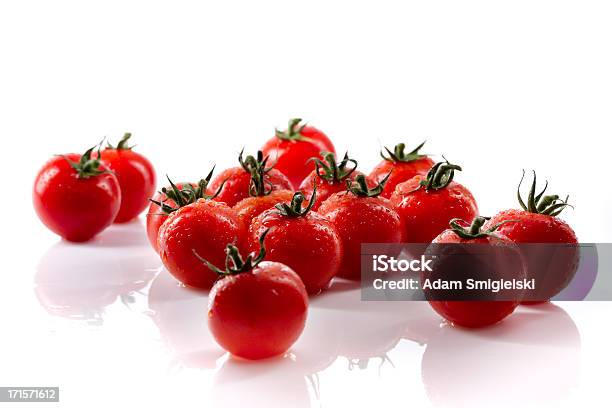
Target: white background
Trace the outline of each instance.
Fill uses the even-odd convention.
[[[523,168],[536,170],[551,181],[551,192],[569,193],[576,210],[564,211],[582,242],[611,242],[608,140],[612,133],[612,4],[602,1],[5,1],[0,4],[0,164],[5,183],[0,277],[0,385],[60,385],[65,406],[106,405],[122,401],[140,405],[206,406],[210,403],[262,402],[286,397],[313,406],[364,405],[383,400],[394,405],[607,405],[611,402],[604,386],[611,362],[610,303],[562,304],[564,310],[522,310],[502,325],[478,333],[438,327],[439,319],[425,305],[401,304],[381,317],[358,302],[356,291],[330,293],[314,301],[307,329],[290,358],[251,366],[228,361],[202,326],[205,297],[179,289],[160,272],[162,307],[151,307],[148,280],[158,271],[159,262],[144,240],[141,222],[108,230],[92,244],[76,246],[60,242],[36,220],[29,200],[35,172],[53,153],[82,152],[105,136],[115,141],[124,131],[132,131],[137,148],[155,163],[160,179],[166,173],[178,179],[195,179],[205,174],[214,162],[221,168],[233,165],[242,146],[253,152],[290,117],[299,115],[329,134],[341,152],[348,148],[368,171],[377,161],[380,147],[403,141],[411,146],[427,139],[426,153],[442,154],[465,168],[456,178],[473,191],[484,216],[515,205],[515,188]],[[388,354],[391,362],[350,369],[347,357]],[[330,345],[328,332],[342,326],[338,350]],[[34,291],[35,282],[50,290],[55,303]],[[160,314],[180,323],[168,329],[158,323]],[[394,332],[392,344],[384,345],[384,333]],[[65,302],[58,313],[57,297]]]

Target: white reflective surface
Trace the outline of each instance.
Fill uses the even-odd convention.
[[[60,385],[62,406],[104,405],[124,401],[140,405],[181,404],[188,406],[235,406],[247,403],[251,406],[317,406],[390,404],[397,407],[412,404],[431,406],[572,406],[575,402],[608,398],[602,391],[591,395],[601,372],[611,362],[607,347],[610,336],[606,323],[610,303],[548,305],[524,307],[501,324],[482,330],[463,330],[443,324],[425,302],[362,302],[356,284],[338,280],[330,290],[312,300],[307,325],[303,335],[286,356],[254,363],[231,358],[213,341],[205,320],[207,294],[182,287],[165,271],[146,241],[143,224],[139,221],[110,228],[91,244],[71,244],[48,237],[49,246],[38,259],[32,258],[33,269],[25,269],[11,279],[18,284],[13,292],[13,302],[1,312],[7,329],[2,333],[2,383],[17,385]]]
[[[0,2],[0,172],[3,178],[0,230],[0,386],[60,386],[61,407],[105,407],[311,406],[507,407],[544,406],[610,407],[611,303],[568,303],[521,310],[498,326],[473,332],[444,326],[426,303],[360,304],[358,290],[342,282],[312,302],[306,330],[288,356],[254,364],[233,360],[216,345],[205,325],[206,295],[181,288],[168,276],[144,238],[142,221],[108,229],[90,244],[66,244],[45,229],[33,213],[30,197],[35,173],[53,154],[84,151],[106,136],[114,143],[126,131],[132,131],[135,150],[147,156],[156,167],[159,187],[164,186],[166,173],[176,180],[197,181],[216,163],[218,171],[236,165],[240,149],[253,153],[291,117],[299,115],[331,136],[340,155],[347,150],[366,174],[380,161],[379,149],[404,141],[409,149],[427,139],[424,151],[440,161],[443,155],[464,168],[454,179],[474,192],[482,216],[517,206],[515,191],[523,169],[536,169],[540,181],[550,180],[549,194],[569,195],[574,208],[562,213],[582,242],[612,242],[612,196],[608,183],[612,100],[612,2],[604,1],[521,0],[512,2],[462,1],[192,1],[108,0],[104,2],[23,0]]]

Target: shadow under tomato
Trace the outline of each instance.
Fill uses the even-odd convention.
[[[478,406],[547,406],[563,400],[577,383],[580,369],[580,353],[581,343],[579,331],[570,316],[559,306],[548,303],[537,307],[521,307],[511,316],[499,324],[483,329],[471,330],[444,325],[429,333],[426,350],[422,359],[422,378],[428,397],[435,406],[469,407]]]
[[[213,406],[226,407],[234,407],[246,405],[256,407],[311,407],[309,389],[312,379],[304,375],[303,369],[297,357],[288,354],[284,356],[254,362],[229,356],[223,363],[215,377],[212,394]]]
[[[34,289],[39,302],[50,314],[61,317],[88,321],[95,324],[100,324],[106,307],[119,300],[129,305],[134,299],[134,295],[144,288],[155,275],[160,263],[148,247],[133,248],[102,248],[98,246],[85,244],[75,244],[64,241],[60,241],[49,248],[39,261],[34,281]]]
[[[216,343],[207,326],[206,316],[208,300],[208,296],[206,292],[184,287],[163,268],[150,285],[148,300],[149,314],[156,325],[164,342],[172,353],[173,359],[172,365],[176,367],[211,369],[215,367],[215,361],[225,353]]]
[[[155,254],[154,250],[150,247],[146,234],[145,226],[140,218],[136,218],[130,222],[119,224],[114,224],[95,237],[90,241],[80,244],[80,245],[98,248],[145,248],[149,250],[151,254]]]
[[[347,358],[347,369],[351,370],[368,368],[370,358],[381,364],[388,361],[387,352],[394,348],[403,337],[407,329],[412,326],[414,322],[420,319],[432,318],[433,314],[426,302],[378,301],[362,301],[359,282],[351,282],[351,286],[330,295],[317,297],[311,300],[311,314],[316,314],[316,319],[312,319],[307,327],[306,334],[311,330],[316,333],[326,333],[327,337],[317,344],[331,344],[332,332],[337,344],[335,354]]]

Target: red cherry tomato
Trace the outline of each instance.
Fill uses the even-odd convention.
[[[159,231],[158,241],[160,257],[168,271],[178,280],[188,286],[203,289],[210,289],[213,285],[217,278],[217,274],[201,263],[193,253],[193,249],[216,265],[223,265],[224,260],[223,251],[228,243],[238,243],[242,228],[233,210],[225,204],[206,199],[200,199],[194,203],[189,204],[174,211],[162,225]]]
[[[502,266],[506,269],[500,275],[507,279],[525,279],[525,266],[518,247],[509,239],[501,236],[497,236],[494,232],[498,226],[494,226],[490,229],[486,230],[481,229],[486,219],[482,217],[476,217],[471,225],[467,228],[462,227],[457,223],[464,221],[456,219],[451,221],[451,229],[447,229],[433,240],[431,244],[458,244],[485,245],[501,247],[505,254],[504,261],[510,261],[509,256],[515,255],[515,262],[507,262]],[[468,300],[464,301],[450,300],[429,300],[430,304],[435,311],[447,320],[456,325],[473,328],[491,325],[500,321],[512,313],[519,304],[520,297],[510,300]],[[474,264],[478,264],[482,259],[478,256],[474,256]],[[454,276],[445,276],[443,280],[452,280]],[[444,250],[439,250],[443,257]],[[444,261],[438,258],[437,262]]]
[[[314,169],[314,165],[309,163],[309,160],[314,157],[318,157],[321,152],[330,152],[335,153],[335,149],[329,138],[322,132],[316,128],[305,125],[300,125],[301,119],[291,119],[287,130],[283,132],[277,130],[275,136],[266,142],[262,148],[263,153],[274,163],[275,168],[287,176],[294,188],[297,188],[305,177]]]
[[[252,219],[253,219],[263,212],[273,207],[277,204],[292,200],[293,195],[293,191],[287,190],[275,190],[266,195],[249,197],[242,200],[235,205],[234,209],[238,218],[246,229],[247,229]]]
[[[318,159],[314,159],[316,168],[303,180],[299,187],[299,191],[303,192],[309,199],[312,195],[313,190],[316,186],[316,200],[312,209],[317,210],[322,203],[333,194],[339,192],[346,191],[346,180],[354,180],[359,175],[364,175],[360,171],[356,170],[357,162],[349,158],[347,153],[340,162],[336,162],[335,154],[330,152],[325,152],[321,154],[325,161]],[[368,184],[375,185],[368,180]]]
[[[404,235],[404,228],[400,217],[388,200],[378,196],[382,191],[385,179],[375,187],[370,190],[363,175],[359,175],[354,182],[350,182],[348,191],[334,194],[321,204],[318,212],[332,222],[341,238],[344,254],[341,266],[337,276],[354,280],[360,280],[361,243],[395,243],[402,242]]]
[[[502,211],[491,218],[488,224],[492,225],[507,220],[516,220],[516,223],[507,223],[500,227],[499,233],[518,243],[562,243],[577,244],[578,242],[576,234],[570,226],[564,221],[560,219],[546,214],[529,212],[524,210],[511,209]]]
[[[210,293],[208,312],[208,325],[216,341],[225,349],[235,356],[247,359],[262,359],[283,354],[289,349],[302,333],[306,321],[308,305],[308,296],[304,286],[298,275],[288,266],[276,262],[262,261],[265,255],[263,244],[265,233],[260,239],[262,245],[258,256],[253,259],[254,254],[249,255],[246,260],[242,259],[236,247],[228,244],[226,267],[225,271],[217,269],[217,273],[225,277],[217,281]]]
[[[498,233],[519,244],[543,243],[554,244],[575,244],[561,247],[557,245],[521,245],[527,264],[527,272],[528,278],[536,278],[540,283],[539,299],[523,302],[529,304],[548,300],[566,287],[575,275],[579,260],[578,238],[572,228],[565,222],[557,217],[565,207],[569,206],[567,200],[562,200],[556,195],[544,195],[546,188],[540,194],[536,194],[536,177],[535,172],[528,199],[523,201],[519,191],[518,195],[520,204],[523,210],[517,210],[513,209],[500,212],[489,220],[485,227],[508,221],[499,227]],[[544,281],[544,270],[552,272],[546,274],[546,281]]]
[[[424,142],[409,153],[405,153],[405,144],[401,143],[396,145],[393,152],[385,147],[388,156],[381,152],[383,159],[371,172],[369,176],[373,182],[378,183],[383,179],[391,172],[381,195],[382,197],[389,198],[394,191],[397,185],[410,179],[417,175],[425,175],[434,164],[433,160],[423,154],[419,154],[419,150],[424,146]]]
[[[458,218],[471,222],[478,213],[476,201],[468,189],[452,180],[454,176],[454,170],[462,170],[459,166],[453,165],[447,162],[440,162],[433,167],[426,176],[418,175],[408,181],[399,184],[391,196],[390,200],[403,220],[407,242],[418,243],[429,243],[439,234],[446,229],[451,219]]]
[[[327,219],[311,210],[315,201],[312,197],[309,205],[302,209],[302,204],[305,198],[301,192],[296,192],[289,204],[284,202],[254,218],[249,228],[247,246],[250,251],[254,251],[259,247],[258,238],[266,231],[270,231],[267,235],[267,260],[279,262],[292,268],[301,278],[309,294],[314,295],[326,288],[339,269],[343,253],[340,237],[332,223]]]
[[[207,187],[214,171],[214,166],[207,176],[197,183],[173,183],[168,177],[169,186],[164,188],[149,200],[151,203],[147,215],[147,236],[152,247],[159,253],[158,239],[159,231],[161,226],[172,212],[179,208],[195,202],[202,198],[209,199],[214,199],[222,190],[224,186],[222,183],[217,190],[211,190]]]
[[[170,213],[163,211],[161,207],[157,202],[165,204],[170,209],[175,209],[179,206],[163,192],[159,191],[151,198],[151,202],[146,217],[146,225],[147,235],[149,242],[156,252],[159,252],[158,241],[158,235],[159,229],[163,223],[168,217]],[[191,183],[177,183],[176,186],[180,189],[187,185],[195,185]]]
[[[93,147],[82,155],[72,154],[54,157],[45,164],[36,176],[33,192],[33,203],[37,214],[43,223],[53,232],[70,241],[80,242],[89,240],[111,224],[119,211],[121,200],[121,193],[118,180],[110,170],[96,158],[92,158]]]
[[[114,221],[116,223],[122,223],[130,221],[141,213],[148,205],[148,199],[154,194],[156,186],[156,178],[154,169],[149,160],[140,154],[135,152],[127,144],[131,134],[126,133],[116,147],[110,145],[101,152],[101,160],[113,171],[119,182],[121,190],[121,204],[119,212]]]
[[[226,203],[228,206],[232,207],[240,201],[253,195],[263,195],[253,189],[259,188],[266,192],[285,189],[289,190],[293,189],[291,183],[285,175],[276,169],[270,167],[266,167],[268,158],[263,156],[263,152],[258,152],[257,158],[249,155],[243,160],[241,151],[239,156],[239,160],[241,167],[227,169],[217,175],[210,185],[210,190],[215,191],[225,182],[223,189],[220,193],[214,200]],[[253,183],[253,177],[259,177],[258,181],[263,180],[256,187]]]

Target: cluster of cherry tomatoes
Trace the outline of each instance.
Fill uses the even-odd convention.
[[[36,177],[33,192],[34,207],[41,221],[51,230],[69,241],[80,242],[89,240],[113,223],[124,223],[132,220],[147,208],[149,199],[156,189],[156,178],[154,168],[148,159],[134,151],[128,144],[132,134],[126,133],[116,146],[109,144],[102,150],[102,143],[89,149],[82,155],[74,153],[54,156],[40,170]]]
[[[535,177],[526,203],[519,197],[522,209],[503,211],[490,219],[479,216],[477,204],[469,189],[453,180],[460,167],[445,160],[437,163],[421,152],[422,144],[410,151],[401,143],[381,153],[382,161],[367,175],[357,169],[357,161],[347,155],[337,157],[333,143],[322,131],[293,118],[285,131],[278,131],[255,155],[239,154],[237,166],[223,171],[213,178],[214,169],[198,182],[171,182],[151,198],[147,215],[147,237],[168,271],[184,285],[210,291],[208,322],[212,333],[220,345],[235,355],[250,359],[265,358],[285,352],[301,334],[306,320],[309,297],[329,288],[334,277],[360,280],[361,243],[477,243],[491,245],[513,245],[524,242],[578,242],[570,226],[555,217],[569,204],[555,195],[535,194]],[[82,241],[90,238],[112,222],[126,221],[141,212],[153,193],[154,177],[150,164],[127,147],[125,137],[118,147],[53,158],[38,174],[34,191],[35,207],[43,222],[52,230],[69,240]],[[453,323],[473,327],[495,323],[513,312],[519,300],[492,302],[431,301],[434,310]]]

